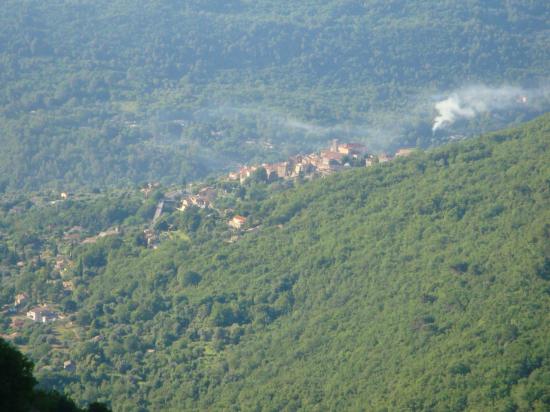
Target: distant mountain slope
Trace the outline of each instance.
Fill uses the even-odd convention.
[[[550,162],[550,115],[519,129],[496,133],[464,144],[450,146],[402,162],[364,172],[356,172],[307,185],[293,193],[273,201],[276,206],[270,216],[285,222],[285,228],[217,252],[227,254],[227,268],[216,266],[208,277],[219,289],[246,290],[256,298],[264,290],[277,289],[283,278],[292,277],[293,309],[260,333],[247,337],[229,351],[221,381],[199,399],[201,407],[239,405],[240,409],[365,410],[542,410],[550,408]],[[289,219],[288,210],[300,210]]]
[[[524,125],[380,165],[336,174],[243,206],[250,221],[262,222],[259,230],[227,244],[225,221],[217,224],[212,214],[174,213],[167,221],[192,223],[189,235],[165,241],[157,250],[146,249],[127,219],[124,238],[107,239],[72,249],[75,266],[66,274],[76,286],[71,296],[75,324],[80,328],[67,353],[58,353],[40,338],[49,329],[36,327],[21,343],[31,342],[42,376],[49,385],[63,384],[77,400],[111,399],[115,410],[410,410],[476,410],[542,411],[550,408],[550,154],[550,114]],[[56,372],[44,367],[68,355],[78,366],[75,374]],[[28,276],[17,283],[33,291],[41,287]],[[37,280],[44,277],[43,269],[37,268]]]
[[[197,178],[227,165],[314,147],[334,133],[373,138],[371,126],[378,120],[397,118],[418,104],[419,96],[453,89],[467,83],[485,82],[498,85],[503,81],[534,88],[547,78],[549,70],[548,32],[546,26],[550,13],[548,3],[542,0],[497,2],[417,1],[345,0],[295,2],[287,1],[133,1],[54,1],[6,0],[0,14],[0,185],[13,189],[107,184],[120,186],[152,179],[179,183],[184,178]],[[430,139],[429,120],[412,116],[410,141]],[[330,127],[314,129],[303,121]],[[395,130],[386,133],[396,139]]]

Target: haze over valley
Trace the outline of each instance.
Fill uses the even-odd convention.
[[[0,6],[0,384],[0,411],[79,412],[135,411],[548,411],[550,407],[550,9],[547,1],[309,0],[182,0],[4,0]]]

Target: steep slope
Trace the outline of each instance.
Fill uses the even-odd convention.
[[[264,333],[246,339],[228,354],[228,372],[222,375],[225,379],[205,397],[220,405],[238,404],[241,408],[347,410],[546,410],[550,405],[550,283],[550,266],[549,116],[522,129],[492,135],[464,145],[456,145],[397,164],[324,182],[299,190],[274,210],[285,210],[294,201],[303,206],[282,231],[238,245],[238,258],[229,261],[229,268],[243,261],[254,265],[255,281],[273,283],[290,273],[297,278],[292,288],[294,304],[290,314],[269,326]],[[221,269],[218,275],[227,288],[237,280]],[[249,271],[236,275],[244,289],[250,281]]]
[[[76,286],[71,296],[76,330],[68,353],[59,354],[47,338],[50,326],[39,326],[19,340],[33,352],[45,383],[52,386],[63,385],[77,400],[111,400],[114,410],[395,410],[548,410],[550,404],[550,177],[550,114],[515,129],[507,130],[361,170],[353,170],[302,184],[261,201],[248,201],[239,206],[251,221],[261,222],[260,228],[229,244],[225,220],[207,212],[187,235],[163,242],[157,250],[148,250],[130,229],[137,216],[127,221],[126,235],[72,249],[75,265],[67,274]],[[53,370],[46,366],[68,357],[78,364],[75,374]],[[197,218],[194,212],[175,212],[169,219],[175,225]],[[25,278],[29,294],[42,287]]]
[[[211,209],[167,212],[155,225],[164,239],[157,249],[148,248],[142,231],[150,225],[160,191],[146,199],[137,191],[78,194],[66,201],[52,203],[47,195],[2,197],[0,205],[0,333],[13,341],[36,362],[37,377],[43,385],[61,390],[80,402],[110,401],[115,410],[520,410],[547,410],[550,405],[550,155],[550,114],[522,126],[367,168],[354,169],[287,188],[284,182],[244,184],[219,182],[220,186],[243,196],[231,207],[248,218],[250,228],[239,233],[227,227],[228,216]],[[28,308],[46,302],[64,317],[47,324],[25,320],[25,303],[10,310],[16,297],[24,291]],[[78,242],[71,239],[74,230],[88,237],[111,228],[111,233]]]

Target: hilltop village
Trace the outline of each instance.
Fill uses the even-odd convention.
[[[8,319],[14,333],[2,337],[17,340],[30,324],[52,324],[58,337],[75,335],[78,328],[74,312],[73,295],[81,282],[81,274],[89,270],[101,256],[95,256],[95,247],[109,241],[121,241],[132,233],[136,242],[149,249],[157,249],[163,241],[174,239],[189,239],[195,219],[213,221],[225,243],[237,242],[241,237],[255,233],[262,229],[262,222],[248,213],[242,202],[254,204],[257,187],[276,191],[291,187],[296,180],[319,178],[351,168],[370,167],[412,154],[413,149],[400,149],[393,155],[370,153],[364,145],[357,143],[343,143],[333,140],[329,147],[314,153],[293,156],[282,162],[243,166],[223,177],[189,185],[164,188],[158,183],[147,183],[138,189],[120,195],[132,198],[145,209],[150,208],[150,212],[140,225],[127,224],[120,220],[116,225],[101,226],[101,230],[94,231],[89,224],[74,224],[61,230],[49,224],[47,233],[54,231],[58,235],[34,239],[32,248],[23,248],[19,255],[15,254],[0,265],[0,271],[25,273],[47,267],[49,274],[43,286],[50,298],[40,298],[41,293],[30,293],[21,289],[14,291],[13,303],[3,305],[0,312]],[[8,215],[18,216],[24,214],[32,207],[44,210],[58,210],[92,202],[103,195],[99,193],[75,193],[63,191],[55,193],[38,193],[21,203],[14,202],[1,206],[8,209]],[[75,369],[74,359],[66,358],[58,366],[69,373]],[[116,201],[105,200],[104,206],[117,210]],[[63,297],[63,304],[55,304],[54,296]],[[185,230],[181,230],[181,221],[191,221]],[[83,252],[86,258],[74,259]],[[0,230],[0,239],[8,240]],[[101,339],[95,336],[90,339]]]
[[[364,144],[356,143],[341,143],[336,139],[331,142],[330,148],[321,149],[318,153],[293,156],[284,161],[273,163],[264,163],[260,165],[243,166],[237,171],[230,173],[220,181],[235,182],[244,185],[248,180],[253,180],[269,183],[299,179],[310,179],[326,176],[353,167],[370,167],[374,165],[388,162],[396,158],[409,156],[415,150],[411,148],[402,148],[396,151],[394,157],[385,153],[376,155],[369,152]],[[191,194],[183,190],[174,190],[166,193],[163,199],[159,201],[153,220],[153,224],[162,216],[164,209],[177,203],[176,209],[182,212],[193,206],[201,209],[215,209],[223,216],[231,216],[227,221],[227,226],[238,231],[247,225],[247,217],[237,214],[230,208],[223,208],[216,204],[217,199],[227,194],[226,190],[214,185],[206,185]],[[149,246],[154,248],[158,246],[159,234],[150,228],[144,232]],[[149,184],[141,190],[146,196],[154,190],[159,185]],[[259,228],[257,226],[247,228],[253,230]]]
[[[346,167],[371,166],[374,164],[388,162],[394,158],[386,154],[375,155],[368,153],[366,146],[358,143],[346,143],[340,144],[338,140],[333,140],[329,148],[323,149],[318,153],[313,153],[305,155],[296,155],[283,162],[268,164],[263,164],[259,166],[244,166],[237,172],[233,172],[228,175],[229,180],[239,180],[242,184],[255,173],[259,169],[264,169],[268,180],[272,181],[279,178],[286,179],[291,179],[301,177],[305,177],[324,176],[341,170]],[[407,156],[412,153],[413,149],[407,148],[402,148],[396,152],[395,157]]]
[[[349,168],[370,167],[374,165],[388,162],[396,158],[409,156],[415,149],[407,148],[401,148],[392,156],[385,153],[374,155],[361,143],[341,143],[337,140],[333,140],[328,148],[321,149],[320,152],[293,156],[282,162],[244,166],[210,184],[191,185],[185,189],[175,188],[165,192],[159,200],[150,226],[143,231],[148,247],[157,248],[163,238],[167,238],[162,226],[157,225],[162,216],[175,210],[183,212],[191,208],[204,209],[210,209],[217,212],[219,216],[225,217],[227,227],[236,232],[230,237],[229,242],[235,241],[245,231],[251,232],[259,230],[260,222],[249,223],[248,217],[235,212],[234,208],[225,201],[230,194],[230,189],[235,185],[245,185],[252,181],[265,183],[288,182],[298,179],[310,179],[326,176]],[[158,183],[149,183],[140,190],[146,197],[150,196],[161,187]],[[106,235],[103,231],[99,235],[84,240],[84,242],[92,242],[96,239]],[[118,233],[114,228],[106,233],[110,235]]]

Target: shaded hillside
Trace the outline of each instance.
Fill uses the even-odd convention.
[[[152,179],[177,184],[184,178],[198,178],[233,163],[267,158],[315,147],[329,139],[331,132],[387,142],[388,138],[402,138],[395,130],[373,137],[371,128],[378,120],[387,125],[402,120],[402,112],[418,105],[419,96],[449,91],[466,83],[484,82],[495,85],[510,82],[532,88],[545,80],[549,67],[547,22],[550,12],[546,1],[500,2],[416,1],[313,1],[298,3],[286,1],[134,1],[53,1],[47,2],[8,0],[0,12],[0,138],[0,185],[13,189],[107,184],[120,186]],[[429,118],[410,118],[409,143],[430,141]],[[310,127],[307,120],[330,129]],[[514,112],[509,121],[525,114]]]
[[[47,385],[65,385],[77,400],[111,399],[114,410],[205,410],[475,410],[542,411],[550,408],[550,241],[550,155],[550,118],[549,114],[515,129],[506,130],[373,167],[345,172],[311,182],[297,182],[295,187],[255,200],[245,197],[238,209],[261,228],[230,240],[225,219],[212,211],[176,211],[165,219],[179,235],[163,242],[156,250],[147,249],[139,237],[135,218],[123,221],[124,235],[78,246],[72,250],[75,265],[63,276],[74,281],[71,309],[78,339],[61,355],[45,337],[57,332],[52,324],[34,325],[16,339],[34,355]],[[78,364],[74,374],[43,367],[57,364],[64,355]],[[16,286],[32,295],[42,287],[28,276]],[[24,214],[18,224],[4,228],[8,234],[24,227]],[[246,191],[270,190],[260,182]],[[47,278],[48,264],[35,270]]]
[[[79,409],[72,400],[63,395],[54,391],[48,392],[34,388],[37,383],[32,374],[33,364],[27,358],[0,337],[0,410],[15,412],[33,411],[40,412],[108,412],[108,408],[101,404],[97,403],[91,403],[87,409]]]

